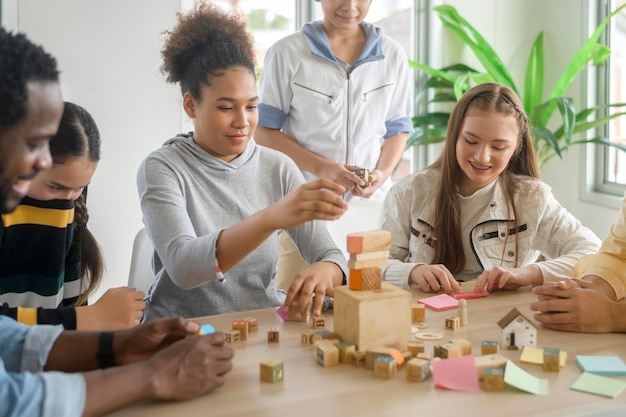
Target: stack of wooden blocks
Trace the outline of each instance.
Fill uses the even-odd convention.
[[[349,278],[349,288],[353,290],[377,290],[381,289],[382,277],[382,272],[381,267],[387,263],[391,238],[391,232],[380,230],[347,234],[347,247],[350,258],[348,264],[350,269]]]

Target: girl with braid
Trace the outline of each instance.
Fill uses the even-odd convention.
[[[98,243],[87,227],[89,217],[86,204],[88,186],[100,161],[100,135],[94,120],[86,110],[75,104],[66,102],[59,129],[49,144],[53,162],[52,169],[42,171],[34,178],[26,196],[14,212],[3,215],[0,236],[0,312],[26,324],[62,324],[66,329],[91,330],[112,330],[128,328],[139,323],[144,305],[142,292],[126,287],[109,289],[94,305],[87,305],[88,298],[98,287],[101,282],[104,266]]]
[[[384,202],[382,228],[392,233],[390,260],[384,270],[384,279],[404,288],[415,287],[427,292],[461,292],[458,281],[476,280],[475,292],[511,289],[569,278],[577,261],[583,255],[597,252],[600,242],[597,236],[560,205],[547,185],[540,181],[528,121],[520,99],[510,88],[494,83],[484,83],[471,88],[459,100],[450,114],[445,144],[440,158],[431,166],[404,179],[392,187]]]
[[[137,182],[144,222],[155,249],[153,262],[156,276],[148,293],[145,320],[166,316],[193,317],[280,306],[296,308],[294,315],[303,314],[314,293],[313,314],[320,314],[325,295],[332,295],[334,286],[342,284],[347,267],[342,251],[336,247],[323,223],[310,220],[333,220],[341,216],[347,207],[341,196],[346,188],[330,180],[319,180],[307,183],[295,163],[283,153],[256,145],[253,136],[258,120],[256,82],[253,43],[242,20],[210,4],[204,4],[189,13],[180,15],[176,27],[167,33],[162,53],[167,81],[180,85],[184,112],[192,119],[194,131],[171,138],[146,158],[138,169]],[[286,295],[277,290],[275,282],[279,230],[285,230],[297,245],[308,265],[298,273]]]

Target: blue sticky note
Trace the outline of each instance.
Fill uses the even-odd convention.
[[[215,333],[215,330],[213,326],[209,324],[203,324],[205,325],[201,325],[200,328],[199,334],[202,335],[207,335]]]
[[[626,366],[620,357],[616,356],[590,356],[578,355],[576,358],[576,362],[582,371],[600,375],[606,375],[615,376],[626,375]]]

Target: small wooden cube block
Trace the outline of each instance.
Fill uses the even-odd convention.
[[[240,340],[244,341],[247,340],[248,332],[248,324],[246,320],[236,320],[232,322],[232,328],[240,331]]]
[[[490,354],[486,355],[478,356],[474,358],[475,362],[475,366],[477,370],[477,374],[480,381],[484,378],[484,373],[485,369],[490,368],[497,368],[504,369],[506,365],[508,359],[500,354]]]
[[[298,311],[299,303],[296,301],[294,301],[289,309],[288,314],[288,321],[306,322],[310,319],[311,315],[312,303],[308,304],[306,310],[305,308],[305,313],[302,317],[298,318],[296,315]]]
[[[367,187],[370,183],[370,171],[366,168],[359,168],[354,171],[354,173],[358,176],[366,183],[363,187]]]
[[[472,344],[468,340],[462,339],[454,339],[449,342],[453,344],[461,347],[463,356],[472,354]]]
[[[248,323],[248,333],[255,332],[258,330],[258,320],[255,318],[247,318],[245,319]]]
[[[378,378],[385,379],[392,379],[396,376],[397,364],[396,359],[388,355],[380,355],[375,359],[374,366],[374,376]]]
[[[452,343],[447,343],[445,344],[439,345],[438,354],[437,356],[443,359],[459,357],[463,356],[463,351],[461,346],[456,345]]]
[[[481,355],[496,354],[500,353],[499,352],[499,345],[498,341],[484,340],[483,339],[481,346]]]
[[[340,342],[335,344],[339,352],[339,362],[343,364],[350,364],[352,361],[352,355],[356,352],[356,348],[354,344],[345,342]]]
[[[425,321],[425,305],[420,303],[415,303],[411,305],[411,321],[414,323],[421,323]]]
[[[357,346],[357,350],[365,351],[374,346],[387,346],[402,349],[406,347],[411,336],[410,307],[411,294],[387,282],[382,282],[381,289],[376,291],[352,291],[346,286],[335,287],[334,314],[334,331],[340,335],[343,341],[353,343]]]
[[[424,352],[425,350],[424,342],[416,341],[410,341],[407,348],[409,352],[410,352],[412,357],[416,357],[418,353]]]
[[[365,232],[349,233],[347,236],[347,251],[350,253],[358,253],[380,251],[389,249],[391,241],[391,234],[389,231],[381,230],[374,230]]]
[[[225,333],[226,344],[227,343],[232,344],[240,341],[240,331],[238,330],[233,329]]]
[[[350,290],[365,291],[377,290],[381,289],[382,281],[382,269],[378,266],[376,267],[372,267],[360,269],[349,269],[349,286]]]
[[[457,316],[449,316],[445,318],[445,328],[451,330],[456,330],[461,327],[460,326],[460,318]]]
[[[485,391],[504,391],[504,376],[503,369],[499,368],[485,368],[484,371],[484,384],[483,386]]]
[[[374,364],[377,357],[383,355],[389,355],[392,349],[388,347],[384,346],[375,347],[368,349],[365,353],[365,367],[370,370],[374,369]]]
[[[282,361],[276,360],[268,360],[260,363],[260,377],[261,381],[273,383],[278,382],[283,380],[284,374],[284,365]]]
[[[430,354],[423,352],[421,352],[416,355],[417,360],[418,359],[420,359],[430,361],[432,360],[433,356],[429,355]]]
[[[337,366],[339,363],[339,351],[336,346],[330,343],[322,343],[328,341],[316,341],[317,347],[317,362],[320,366],[324,367]]]
[[[427,360],[417,358],[413,358],[406,363],[406,368],[405,372],[407,381],[420,382],[426,381],[430,376],[430,362]]]
[[[359,351],[355,351],[352,355],[352,365],[358,367],[365,367],[365,352]]]
[[[560,349],[554,348],[545,347],[543,350],[543,370],[551,372],[560,372]]]
[[[311,339],[313,343],[314,342],[318,340],[340,339],[340,336],[338,334],[326,329],[322,329],[322,330],[313,331]]]
[[[324,315],[320,315],[318,316],[313,316],[313,328],[317,330],[322,329],[324,329],[326,325],[326,319]]]
[[[269,330],[268,328],[267,339],[268,343],[278,343],[279,341],[279,330],[275,328],[270,328]]]
[[[306,346],[312,345],[313,341],[313,332],[309,330],[308,330],[301,332],[301,345]]]

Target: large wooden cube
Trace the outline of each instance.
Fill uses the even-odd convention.
[[[410,293],[383,281],[381,290],[367,291],[354,291],[345,286],[335,287],[334,316],[334,332],[339,334],[344,342],[354,343],[359,351],[366,351],[369,347],[380,346],[395,347],[399,349],[405,349],[411,336],[411,297]]]

